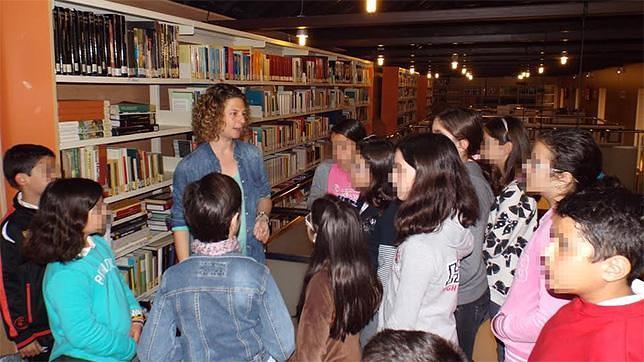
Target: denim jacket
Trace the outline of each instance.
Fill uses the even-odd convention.
[[[244,196],[247,238],[245,255],[249,256],[261,263],[266,262],[262,244],[253,236],[256,214],[257,203],[262,198],[270,198],[271,190],[264,166],[263,158],[258,148],[244,141],[234,140],[234,157],[237,162]],[[219,161],[208,142],[204,142],[178,164],[173,177],[173,205],[171,211],[171,225],[174,231],[187,227],[184,218],[183,195],[186,186],[212,172],[221,172],[221,166]]]
[[[150,315],[142,333],[137,350],[140,362],[175,361],[242,361],[265,362],[271,357],[278,361],[285,361],[295,349],[293,324],[281,295],[267,267],[237,253],[231,253],[220,256],[192,256],[183,262],[170,268],[165,272]],[[177,328],[181,335],[177,336]]]

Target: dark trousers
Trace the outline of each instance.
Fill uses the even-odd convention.
[[[473,352],[476,336],[480,326],[489,317],[490,297],[489,289],[486,289],[485,293],[475,301],[462,305],[458,305],[455,312],[456,326],[458,337],[459,345],[471,362],[472,359]]]
[[[497,358],[499,362],[503,362],[505,360],[504,356],[505,348],[503,343],[498,339],[496,339],[497,345]],[[493,302],[490,302],[490,320],[499,313],[501,306]]]

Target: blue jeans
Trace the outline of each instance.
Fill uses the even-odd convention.
[[[455,313],[456,326],[458,337],[459,345],[471,362],[472,359],[473,352],[476,336],[480,326],[489,317],[490,299],[490,294],[489,289],[486,289],[485,293],[479,298],[473,302],[457,306]]]

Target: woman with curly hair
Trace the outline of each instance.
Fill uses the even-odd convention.
[[[457,294],[459,286],[459,261],[472,252],[473,237],[469,229],[474,223],[478,214],[478,203],[475,192],[453,143],[446,136],[433,134],[420,134],[404,139],[396,149],[393,180],[397,195],[402,202],[395,219],[398,247],[385,293],[379,318],[379,329],[417,330],[434,333],[452,342],[457,343],[456,321],[454,315],[457,305]]]
[[[201,144],[178,164],[173,177],[173,204],[171,212],[171,223],[177,255],[180,262],[190,255],[189,245],[190,232],[185,220],[183,196],[186,186],[212,172],[217,172],[230,176],[239,184],[242,194],[241,223],[239,233],[237,237],[242,254],[253,258],[260,263],[266,262],[262,243],[268,242],[269,232],[269,215],[272,207],[270,186],[264,166],[262,155],[258,148],[240,139],[244,132],[248,119],[248,105],[244,94],[236,87],[222,83],[209,87],[194,106],[192,125],[194,135]]]

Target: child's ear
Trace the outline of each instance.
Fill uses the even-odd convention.
[[[232,218],[231,221],[229,229],[229,233],[228,238],[231,239],[236,236],[239,230],[240,224],[239,220],[240,214],[239,212],[236,212]]]
[[[508,155],[512,152],[513,146],[512,142],[509,141],[502,145],[502,149],[505,154]]]
[[[29,175],[25,173],[17,173],[14,178],[15,181],[17,185],[21,188],[28,184],[29,180]]]
[[[631,271],[631,265],[629,260],[625,257],[620,255],[616,255],[606,259],[602,261],[602,278],[607,282],[613,282],[621,280],[627,278]]]
[[[464,151],[462,152],[467,152],[469,145],[469,141],[466,139],[460,139],[462,140],[457,140],[458,146],[460,148]]]

